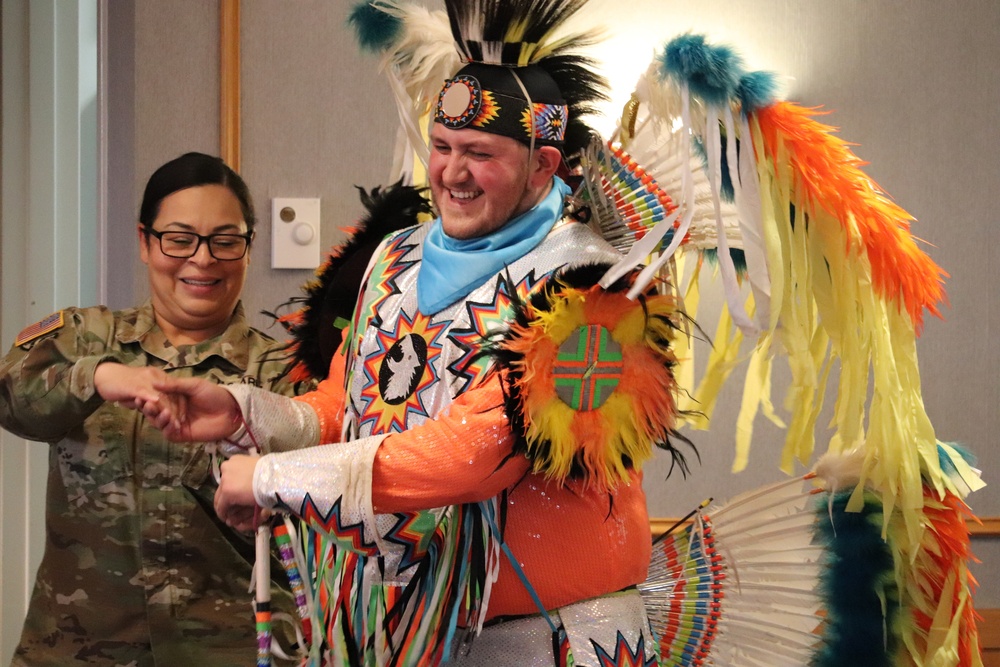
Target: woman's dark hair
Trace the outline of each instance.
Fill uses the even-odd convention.
[[[252,232],[256,221],[251,197],[247,186],[240,176],[228,166],[220,158],[196,152],[189,152],[162,165],[151,176],[146,185],[139,213],[139,221],[145,229],[150,229],[158,214],[162,200],[173,193],[187,188],[208,185],[222,185],[228,188],[239,201],[242,213],[248,232]]]

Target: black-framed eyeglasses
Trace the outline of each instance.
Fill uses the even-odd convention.
[[[194,256],[203,242],[207,244],[211,256],[217,260],[224,261],[230,261],[242,259],[245,255],[253,237],[253,233],[241,234],[219,234],[201,235],[193,232],[173,231],[160,231],[149,228],[143,228],[144,232],[157,238],[160,246],[161,252],[168,257],[186,259]]]

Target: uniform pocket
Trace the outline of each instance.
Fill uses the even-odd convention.
[[[75,515],[94,514],[118,515],[123,511],[133,512],[136,506],[132,477],[133,470],[132,459],[134,419],[131,412],[105,404],[86,420],[82,428],[74,431],[55,445],[55,455],[66,493],[68,510]]]

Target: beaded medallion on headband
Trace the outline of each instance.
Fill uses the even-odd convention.
[[[591,132],[580,117],[593,111],[592,104],[605,98],[606,83],[593,72],[588,59],[569,53],[568,49],[591,41],[586,35],[569,35],[560,39],[553,38],[552,33],[584,4],[579,0],[446,0],[451,30],[462,60],[467,63],[456,75],[446,81],[439,94],[434,112],[434,121],[452,129],[470,128],[513,138],[527,145],[548,145],[562,148],[567,155],[573,155],[585,146]]]
[[[512,68],[471,64],[461,70],[457,76],[445,82],[438,99],[435,120],[452,129],[471,128],[511,137],[528,144],[534,131],[535,144],[561,146],[564,139],[568,114],[568,107],[562,102],[549,103],[537,100],[535,94],[544,95],[544,99],[553,100],[558,94],[558,89],[542,70],[535,68]],[[531,97],[530,105],[519,88],[518,79]],[[530,90],[524,81],[535,82],[535,91]]]

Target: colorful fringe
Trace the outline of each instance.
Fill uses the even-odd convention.
[[[287,524],[290,519],[285,518],[286,523],[279,523],[275,525],[272,531],[279,554],[280,561],[285,571],[296,606],[302,628],[304,646],[310,646],[312,642],[312,621],[306,588],[299,570],[294,548]]]
[[[924,510],[926,526],[915,560],[902,578],[905,583],[904,601],[912,607],[912,635],[905,638],[910,654],[926,665],[954,665],[981,667],[976,616],[972,602],[972,592],[977,584],[969,570],[968,563],[975,560],[970,549],[967,521],[974,518],[965,503],[954,494],[948,493],[941,500],[933,487],[925,486],[926,504]]]
[[[416,557],[412,577],[404,586],[384,582],[378,562],[343,549],[330,537],[310,529],[305,539],[306,555],[311,567],[307,579],[315,582],[314,597],[319,616],[313,624],[324,629],[327,644],[319,645],[320,636],[310,649],[310,665],[329,667],[373,667],[442,664],[450,657],[455,638],[481,629],[490,586],[499,568],[499,546],[491,535],[483,513],[496,514],[495,500],[478,504],[451,507],[427,538],[425,553]]]
[[[853,210],[863,204],[848,201],[836,216],[828,211],[840,203],[803,185],[802,169],[820,169],[827,151],[817,137],[819,157],[783,138],[797,115],[786,116],[780,130],[751,118],[759,154],[773,150],[774,161],[760,161],[761,191],[771,193],[770,213],[780,221],[776,226],[781,243],[775,250],[787,259],[771,264],[784,270],[774,274],[772,297],[778,299],[781,325],[774,333],[788,352],[793,378],[788,403],[794,407],[782,465],[790,471],[793,457],[805,462],[812,453],[812,439],[827,377],[834,359],[840,359],[839,391],[834,419],[836,430],[829,447],[832,452],[859,450],[864,454],[859,482],[846,510],[861,511],[865,486],[876,492],[882,504],[882,538],[893,530],[892,547],[898,564],[897,585],[910,596],[904,605],[933,610],[936,622],[955,623],[955,634],[976,633],[963,616],[942,616],[958,610],[908,579],[907,564],[929,561],[938,548],[928,537],[930,510],[950,496],[961,497],[983,485],[976,474],[952,446],[938,441],[923,405],[916,353],[916,326],[911,307],[934,294],[941,273],[937,269],[919,279],[899,273],[894,280],[877,278],[871,256],[884,265],[891,260],[869,253],[863,239],[874,238],[893,248],[891,235],[905,229],[902,219],[894,224],[879,215],[866,222]],[[908,243],[896,243],[898,267],[934,266]],[[969,579],[956,576],[954,584],[960,587],[962,604],[969,604]],[[960,664],[941,654],[953,649],[940,647],[931,650],[944,665]],[[925,652],[912,642],[904,642],[906,651],[915,659]],[[857,183],[855,190],[877,198],[866,181]],[[880,284],[892,294],[880,294],[865,284]],[[861,181],[850,162],[844,171]],[[880,213],[897,209],[871,204]],[[763,137],[772,133],[770,148]],[[953,554],[961,561],[967,555]]]
[[[883,572],[870,574],[866,586],[883,591],[869,599],[866,625],[876,628],[886,652],[868,664],[979,665],[966,531],[963,497],[984,485],[959,449],[938,440],[923,405],[915,344],[925,310],[938,316],[946,274],[922,251],[910,233],[911,216],[890,200],[861,170],[862,163],[811,110],[756,94],[765,75],[745,72],[731,48],[710,46],[702,36],[688,35],[672,40],[641,81],[623,117],[620,141],[654,182],[672,184],[667,192],[680,207],[686,244],[704,256],[692,224],[709,206],[721,253],[734,227],[722,201],[732,187],[741,237],[732,246],[744,250],[752,295],[741,295],[731,265],[722,271],[727,298],[704,375],[691,400],[681,400],[678,413],[698,428],[707,428],[719,392],[741,359],[743,337],[755,335],[757,344],[749,361],[737,426],[736,471],[748,463],[754,419],[759,411],[787,431],[780,467],[791,474],[797,462],[808,466],[814,454],[816,428],[830,374],[840,364],[830,453],[858,453],[859,468],[850,493],[837,499],[839,524],[866,528],[869,552],[882,554]],[[851,646],[871,644],[862,638],[840,643],[836,636],[862,636],[838,624],[861,613],[844,611],[834,595],[830,600],[830,637],[816,665],[853,664]],[[778,416],[770,400],[772,359],[780,349],[787,356],[792,378],[785,399],[787,422]],[[697,316],[699,262],[682,303],[689,316]],[[690,184],[706,172],[712,195],[710,204],[692,194]],[[700,150],[704,160],[677,180],[675,171]],[[859,545],[833,540],[831,548],[855,549]],[[677,375],[690,383],[694,374],[683,367]],[[613,180],[605,166],[601,177]]]

